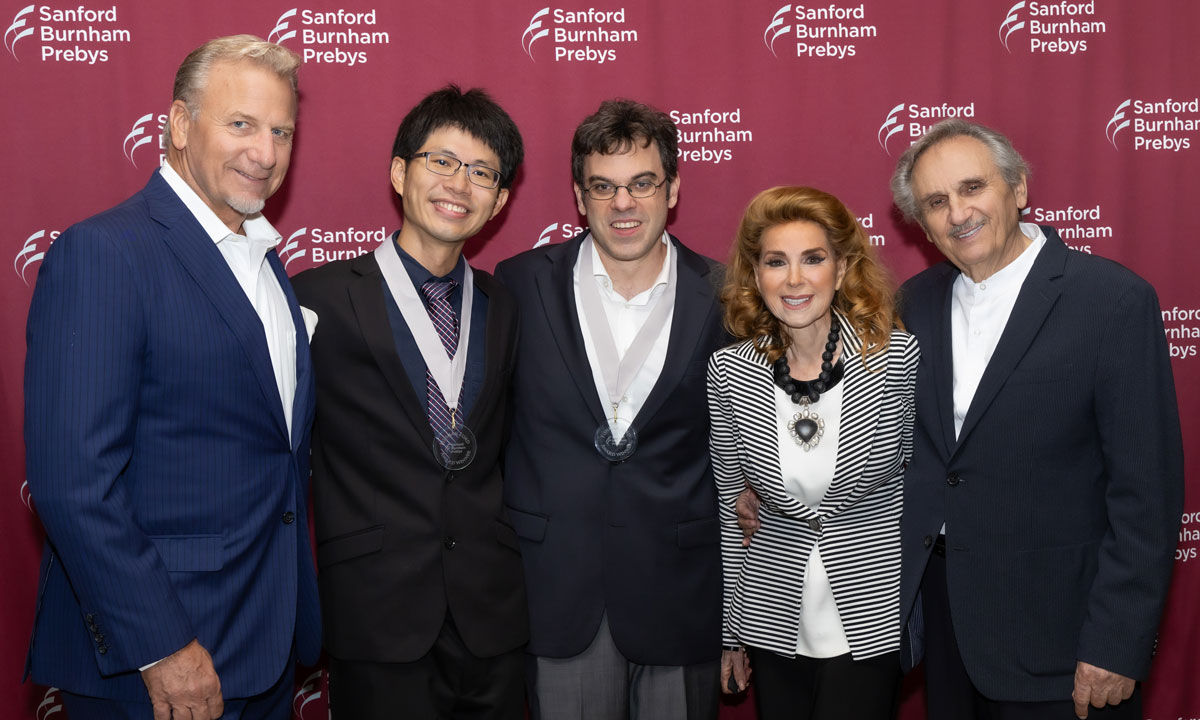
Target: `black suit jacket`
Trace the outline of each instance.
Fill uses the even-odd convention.
[[[1048,239],[1035,261],[973,399],[959,437],[955,440],[952,398],[951,293],[958,271],[947,262],[930,268],[907,282],[902,290],[903,321],[921,344],[914,455],[905,477],[905,510],[902,523],[901,617],[920,609],[918,592],[933,540],[946,522],[948,588],[955,633],[967,672],[978,689],[992,699],[1012,701],[1064,700],[1070,696],[1077,659],[1133,678],[1145,678],[1170,577],[1182,505],[1182,444],[1170,363],[1157,299],[1150,285],[1115,262],[1067,249],[1052,228],[1042,228]],[[902,654],[907,666],[919,659],[919,638],[910,622]]]
[[[708,451],[709,426],[705,381],[707,361],[714,350],[727,343],[716,294],[722,275],[718,264],[691,251],[672,238],[678,254],[676,301],[664,369],[633,424],[640,441],[634,456],[617,464],[599,457],[592,443],[595,430],[607,418],[589,366],[574,299],[573,270],[582,240],[581,235],[570,242],[531,250],[499,264],[496,275],[516,295],[521,321],[520,347],[513,382],[514,425],[505,460],[505,501],[519,537],[528,581],[531,623],[530,653],[550,657],[569,657],[584,651],[593,638],[606,610],[614,642],[627,659],[644,664],[681,665],[717,659],[720,651],[721,583],[716,495]]]
[[[415,661],[432,647],[448,609],[471,653],[485,658],[519,647],[528,637],[526,601],[517,539],[502,507],[500,456],[508,411],[508,384],[515,356],[516,312],[512,297],[489,274],[475,270],[475,286],[488,296],[485,382],[465,422],[478,441],[478,455],[466,469],[447,472],[432,457],[433,436],[421,397],[413,387],[396,351],[385,303],[381,273],[372,253],[306,271],[292,280],[301,304],[319,314],[311,346],[317,381],[317,406],[313,440],[314,509],[320,586],[327,651],[341,659],[382,662]]]

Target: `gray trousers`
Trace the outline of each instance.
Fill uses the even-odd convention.
[[[612,641],[606,614],[591,645],[581,654],[564,659],[529,656],[527,668],[528,697],[532,720],[716,720],[718,708],[720,660],[685,666],[657,666],[636,664],[625,659]]]

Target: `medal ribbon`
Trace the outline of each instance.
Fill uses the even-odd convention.
[[[585,241],[579,261],[580,275],[580,296],[582,308],[600,367],[610,405],[614,413],[614,424],[616,419],[616,410],[635,377],[642,367],[674,306],[676,292],[677,260],[670,263],[666,288],[623,356],[619,358],[613,336],[594,277],[592,240],[589,234]]]
[[[469,265],[465,263],[460,329],[457,348],[452,358],[448,357],[440,337],[412,281],[404,267],[393,241],[389,236],[373,253],[390,292],[405,320],[429,372],[436,381],[448,408],[457,409],[463,384],[470,333],[473,298],[473,273]]]

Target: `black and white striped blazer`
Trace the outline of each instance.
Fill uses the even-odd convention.
[[[708,389],[711,420],[711,455],[718,493],[724,580],[723,643],[743,644],[789,656],[795,655],[804,575],[811,548],[818,542],[853,659],[864,659],[899,649],[900,521],[903,473],[912,452],[915,382],[920,350],[914,336],[893,330],[887,351],[870,353],[864,366],[862,342],[841,314],[835,313],[842,330],[845,369],[839,443],[833,481],[816,512],[787,493],[782,481],[772,368],[750,339],[714,353],[708,367]],[[735,514],[735,500],[748,484],[762,498],[761,525],[749,548],[743,548]]]

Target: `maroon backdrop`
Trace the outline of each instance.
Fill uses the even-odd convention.
[[[681,132],[681,195],[669,228],[693,248],[724,258],[741,211],[753,194],[775,184],[810,184],[835,193],[857,212],[896,277],[904,279],[938,258],[921,235],[897,220],[886,183],[898,155],[912,139],[943,116],[965,116],[1008,133],[1032,165],[1030,218],[1057,226],[1069,245],[1116,259],[1150,280],[1160,293],[1188,447],[1200,439],[1200,291],[1193,277],[1200,262],[1196,233],[1200,187],[1200,51],[1195,40],[1200,4],[1189,0],[1050,2],[1002,0],[899,2],[867,0],[808,6],[772,0],[575,0],[551,6],[544,0],[444,0],[420,3],[360,0],[155,2],[73,0],[59,4],[0,3],[4,45],[0,58],[3,220],[0,256],[12,259],[12,272],[0,267],[0,465],[6,470],[0,492],[3,593],[0,598],[0,717],[41,720],[61,710],[56,690],[20,683],[34,603],[42,534],[24,481],[21,425],[25,319],[42,254],[61,230],[139,190],[162,159],[161,130],[175,68],[187,51],[214,36],[247,32],[279,41],[302,54],[300,121],[290,178],[267,212],[286,240],[281,252],[290,272],[372,249],[399,221],[388,177],[391,141],[400,118],[423,94],[449,81],[488,88],[516,119],[528,143],[527,160],[506,210],[467,250],[473,263],[485,269],[520,250],[570,237],[581,224],[570,189],[569,140],[576,124],[605,97],[630,96],[672,112]],[[1195,606],[1200,597],[1200,506],[1186,503],[1173,587],[1146,696],[1148,720],[1200,716],[1200,693],[1191,659],[1200,642]],[[316,668],[297,677],[296,717],[325,717],[324,676]],[[919,692],[908,692],[902,715],[907,720],[922,714]],[[723,719],[753,717],[749,702],[725,708]],[[1188,454],[1189,489],[1200,482],[1195,454]]]

